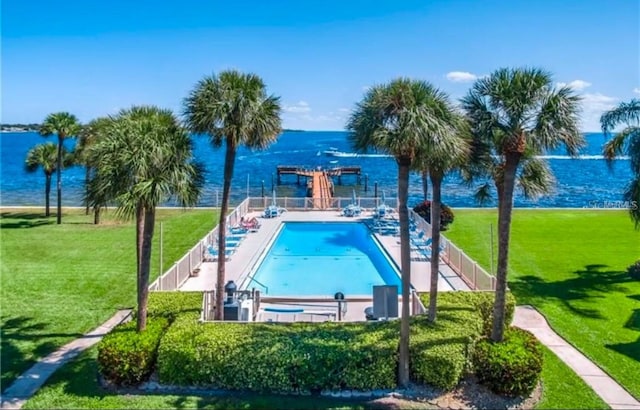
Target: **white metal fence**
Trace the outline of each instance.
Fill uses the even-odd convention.
[[[169,291],[179,289],[194,271],[197,267],[198,269],[203,261],[207,245],[215,243],[218,233],[218,226],[216,226],[177,262],[162,275],[155,280],[148,288],[152,291]],[[243,216],[247,214],[249,201],[247,198],[231,212],[227,218],[227,225],[233,226],[238,224]]]
[[[215,243],[218,233],[217,225],[185,255],[163,274],[154,281],[148,288],[152,291],[162,291],[177,290],[202,263],[207,245]],[[442,245],[444,249],[441,255],[445,262],[474,290],[495,290],[495,277],[491,275],[476,262],[468,256],[459,248],[442,235]],[[252,211],[261,210],[273,204],[273,198],[267,197],[249,197],[240,203],[227,217],[227,225],[233,226],[238,224],[243,216]],[[291,210],[313,210],[313,198],[298,198],[281,197],[276,199],[276,206]],[[373,209],[380,205],[384,204],[397,209],[397,198],[391,198],[384,201],[380,198],[357,198],[356,203],[361,207],[367,209]],[[431,225],[409,208],[410,217],[416,224],[418,229],[423,230],[427,236],[431,236]],[[353,198],[332,198],[332,209],[341,209],[353,203]]]
[[[443,248],[441,255],[443,259],[467,284],[472,290],[495,290],[495,277],[489,273],[443,235],[441,235],[441,244]],[[426,236],[431,236],[431,227],[429,223],[412,210],[409,210],[410,217],[416,224],[417,228],[424,231]]]

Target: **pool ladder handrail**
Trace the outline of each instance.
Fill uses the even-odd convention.
[[[255,279],[256,278],[252,276],[250,279],[249,284],[253,281],[254,282],[261,286],[265,289],[265,295],[267,295],[269,294],[268,289],[268,287],[259,281]]]

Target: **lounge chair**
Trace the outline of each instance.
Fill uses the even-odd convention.
[[[204,253],[204,260],[207,261],[215,261],[219,260],[219,258],[218,249],[214,248],[211,244],[209,244],[206,249]],[[233,253],[235,252],[235,248],[231,248],[233,249],[226,249],[225,252],[225,260],[228,260]]]
[[[351,217],[358,216],[362,213],[362,209],[359,205],[351,204],[349,205],[343,209],[342,215],[347,217]]]

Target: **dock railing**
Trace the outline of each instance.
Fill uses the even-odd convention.
[[[289,211],[309,211],[320,210],[314,207],[314,199],[310,197],[277,197],[275,206],[283,208]],[[364,209],[373,210],[383,203],[392,208],[397,208],[397,198],[386,198],[383,202],[381,198],[365,197],[367,198],[356,198],[356,204]],[[263,197],[252,197],[248,198],[247,207],[248,211],[261,211],[269,206],[273,205],[273,198],[269,196]],[[328,202],[328,207],[321,210],[340,210],[353,203],[353,198],[349,197],[332,197]],[[246,215],[245,211],[242,215]]]
[[[472,290],[495,290],[496,278],[489,273],[443,235],[441,235],[441,244],[443,248],[441,255],[442,259],[463,279]],[[417,229],[424,231],[426,236],[432,236],[431,225],[411,209],[409,209],[410,219],[415,222]]]

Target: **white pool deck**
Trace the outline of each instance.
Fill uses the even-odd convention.
[[[334,211],[291,211],[282,213],[279,217],[271,218],[263,218],[260,213],[255,212],[248,214],[246,218],[257,217],[261,224],[260,230],[248,233],[228,260],[225,267],[225,275],[226,281],[232,280],[240,287],[251,269],[256,263],[274,236],[281,223],[290,221],[355,222],[367,220],[372,218],[372,214],[367,212],[359,217],[352,218],[342,216],[340,212]],[[180,291],[201,291],[214,289],[216,281],[217,267],[217,262],[203,262],[198,276],[189,278],[181,287]],[[411,260],[411,284],[419,292],[428,292],[430,285],[430,262],[425,260]],[[441,259],[439,271],[438,289],[442,291],[463,290],[470,290],[464,281],[445,263]],[[400,245],[399,236],[374,234],[399,268],[400,264]],[[364,320],[364,308],[371,305],[371,301],[348,302],[349,307],[344,320]],[[285,321],[288,314],[280,314],[276,320]],[[268,315],[263,315],[263,320],[269,320]],[[315,318],[322,318],[318,314]],[[276,307],[281,305],[270,305]]]

